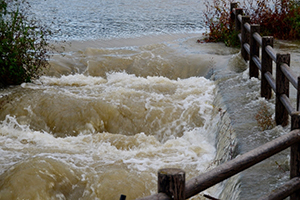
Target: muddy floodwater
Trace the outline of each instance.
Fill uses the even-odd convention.
[[[223,43],[196,43],[203,38],[202,33],[206,31],[202,12],[206,6],[200,0],[147,0],[108,0],[91,1],[67,0],[61,1],[47,0],[43,1],[31,0],[33,15],[45,22],[54,21],[51,28],[61,30],[52,37],[66,47],[61,54],[53,54],[50,60],[51,67],[43,76],[32,82],[6,88],[0,90],[0,199],[82,199],[117,200],[122,193],[129,200],[157,193],[157,171],[162,168],[175,167],[185,170],[187,180],[204,172],[223,162],[281,135],[288,131],[289,127],[276,126],[269,130],[262,131],[254,118],[261,103],[266,104],[268,109],[274,109],[274,99],[267,101],[259,97],[259,79],[248,79],[247,65],[241,58],[239,49],[226,47]],[[249,172],[204,191],[191,199],[204,199],[203,194],[223,199],[256,199],[279,185],[288,178],[288,153],[284,152],[273,160],[262,163]],[[293,69],[299,74],[300,58],[299,43],[295,42],[276,41],[275,50],[291,52]],[[257,179],[261,177],[264,170],[264,175],[261,186],[257,186]],[[291,90],[292,101],[295,102],[295,91]]]

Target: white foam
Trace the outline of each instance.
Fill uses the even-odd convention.
[[[168,167],[179,167],[187,170],[187,176],[191,177],[206,170],[214,158],[215,150],[213,138],[215,124],[218,118],[212,114],[215,83],[202,77],[193,77],[186,79],[171,80],[164,77],[140,77],[122,72],[107,74],[107,78],[93,77],[81,75],[71,75],[58,78],[44,76],[40,79],[40,83],[34,84],[23,84],[22,87],[34,90],[57,93],[61,95],[73,95],[72,98],[87,99],[101,99],[114,106],[127,106],[132,112],[128,115],[139,115],[141,110],[134,111],[134,108],[143,105],[142,111],[146,112],[143,126],[159,126],[157,133],[150,133],[139,132],[128,135],[123,135],[119,133],[96,132],[92,122],[85,127],[93,131],[83,131],[79,136],[59,138],[53,136],[51,132],[39,130],[34,130],[27,124],[20,124],[17,117],[7,115],[5,120],[0,123],[0,140],[2,157],[0,161],[2,172],[15,163],[33,157],[48,157],[62,161],[84,173],[89,174],[85,179],[89,182],[95,176],[109,170],[112,166],[140,173],[149,173],[155,181],[157,169]],[[147,117],[156,116],[150,112],[162,112],[162,118],[147,122]],[[25,110],[33,113],[32,106],[27,105]],[[88,187],[98,187],[91,182]],[[139,116],[131,118],[138,121]],[[201,121],[201,126],[196,124]],[[168,110],[169,114],[165,114]]]

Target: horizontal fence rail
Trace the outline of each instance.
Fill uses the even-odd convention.
[[[290,147],[290,181],[260,199],[261,200],[279,200],[290,196],[290,200],[300,200],[300,113],[299,109],[300,103],[300,77],[295,76],[294,72],[290,68],[290,54],[276,53],[273,47],[274,39],[272,36],[260,36],[260,25],[256,24],[250,24],[250,17],[243,14],[243,9],[237,7],[238,3],[231,3],[230,13],[231,19],[235,25],[235,29],[239,32],[238,37],[241,43],[241,54],[244,60],[249,62],[249,77],[259,78],[260,73],[261,85],[261,97],[267,99],[271,99],[273,91],[275,95],[275,120],[277,125],[287,126],[290,117],[291,132],[288,133],[257,148],[220,165],[209,171],[191,179],[185,183],[185,172],[179,169],[163,169],[158,172],[158,193],[147,197],[141,198],[138,200],[180,200],[187,199],[227,179],[285,149]],[[289,98],[289,87],[290,83],[297,91],[297,103],[296,108],[293,107]],[[273,77],[273,62],[276,66],[276,73]],[[207,196],[210,200],[215,198]]]
[[[187,199],[195,195],[196,195],[214,185],[254,165],[276,154],[295,144],[300,142],[300,130],[298,129],[292,131],[265,144],[234,159],[220,165],[209,171],[187,181],[185,185],[185,198]],[[169,200],[173,198],[163,193],[159,193],[146,197],[138,199],[141,200],[152,200],[156,199],[163,200]]]
[[[282,186],[271,193],[259,199],[260,200],[281,200],[285,198],[286,198],[295,192],[300,189],[300,179],[299,177],[295,177],[283,185]]]

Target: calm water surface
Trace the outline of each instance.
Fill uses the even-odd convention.
[[[35,0],[30,0],[33,10],[42,21],[54,22],[53,29],[60,30],[56,37],[58,39],[73,39],[80,40],[106,38],[127,37],[133,37],[152,34],[164,34],[194,32],[202,31],[205,24],[201,15],[204,7],[203,1],[197,0],[176,0],[172,1],[166,0],[113,0],[109,1],[105,0],[98,0],[94,1],[66,0],[62,1],[50,0],[39,1]]]

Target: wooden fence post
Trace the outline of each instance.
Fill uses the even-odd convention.
[[[250,34],[247,30],[244,25],[246,24],[244,23],[250,23],[250,16],[244,16],[242,17],[241,30],[241,36],[242,40],[241,45],[241,54],[245,61],[248,61],[249,59],[249,55],[244,46],[245,43],[248,43],[249,45],[249,34]]]
[[[250,79],[252,77],[258,78],[259,74],[259,70],[255,63],[254,62],[252,58],[255,56],[257,56],[259,59],[259,50],[260,46],[256,40],[254,39],[253,34],[257,32],[258,33],[260,33],[260,25],[256,24],[251,24],[250,37],[250,42],[249,40],[250,46],[250,54],[249,71],[249,75]]]
[[[295,177],[299,177],[300,175],[300,143],[298,143],[291,146],[290,161],[290,179],[291,179]],[[300,129],[300,116],[299,107],[300,83],[300,77],[298,77],[297,81],[297,112],[292,113],[291,118],[291,130],[298,129]],[[293,194],[290,196],[290,200],[299,200],[300,198],[300,191],[297,191],[297,192]]]
[[[235,20],[235,15],[233,11],[233,9],[237,8],[238,4],[239,3],[231,3],[230,6],[230,12],[231,22],[233,23]]]
[[[297,109],[295,110],[299,111],[299,107],[300,103],[299,100],[300,102],[300,76],[298,76],[297,82],[298,80],[297,84],[298,82],[297,87],[298,87],[297,90],[297,108],[296,106]]]
[[[158,172],[158,193],[164,193],[170,197],[171,199],[178,200],[185,200],[185,173],[183,170],[179,169],[172,168],[168,168],[166,169],[160,169]]]
[[[271,99],[272,93],[272,89],[264,75],[266,72],[270,72],[272,75],[272,65],[273,61],[266,51],[266,46],[270,45],[272,48],[274,40],[272,36],[265,36],[263,37],[262,38],[262,52],[261,71],[261,97],[263,97],[266,99]]]
[[[236,8],[235,11],[235,27],[237,32],[240,32],[241,28],[241,23],[238,18],[239,13],[240,14],[243,15],[243,9],[241,8]]]
[[[286,63],[289,67],[290,63],[290,54],[281,54],[277,53],[276,58],[276,95],[275,114],[275,120],[277,125],[287,126],[288,122],[288,113],[280,99],[281,95],[285,94],[288,98],[289,96],[289,81],[287,77],[284,74],[281,69],[281,64]]]
[[[235,13],[234,9],[236,9],[238,5],[238,3],[231,3],[230,6],[230,30],[234,30],[233,29],[235,22]]]
[[[292,145],[290,149],[291,149],[290,158],[290,179],[294,178],[295,177],[299,177],[300,175],[300,143],[295,143],[297,144]],[[300,112],[298,111],[291,114],[291,130],[298,129],[300,129]],[[300,190],[299,190],[290,196],[290,200],[300,200]],[[300,89],[299,86],[299,77],[298,80],[298,90]]]

